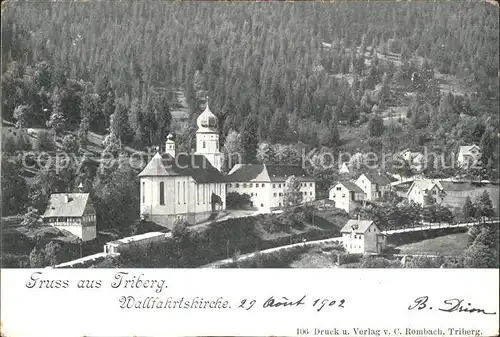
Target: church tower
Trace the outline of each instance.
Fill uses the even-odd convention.
[[[167,153],[174,158],[176,157],[176,152],[175,143],[173,139],[173,135],[171,133],[167,136],[167,140],[165,143],[165,153]]]
[[[197,121],[198,129],[196,133],[196,154],[204,155],[212,165],[220,171],[222,166],[222,155],[219,149],[219,134],[217,130],[218,119],[210,110],[208,104],[208,99],[205,110],[198,116]]]

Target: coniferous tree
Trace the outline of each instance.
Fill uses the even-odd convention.
[[[47,126],[51,128],[54,134],[54,141],[58,135],[63,131],[66,121],[66,119],[62,110],[62,100],[60,90],[56,88],[52,96],[52,109],[49,121],[47,122]]]
[[[253,115],[249,115],[244,121],[241,133],[242,137],[242,141],[244,152],[245,163],[254,163],[256,160],[257,147],[259,142],[258,135],[258,121],[257,116]]]
[[[471,199],[470,196],[467,196],[465,201],[462,207],[462,212],[466,220],[470,220],[474,218],[475,216],[476,211]]]
[[[270,132],[269,136],[272,143],[286,142],[289,131],[288,128],[288,119],[286,113],[282,109],[278,109],[274,114],[271,120],[270,127]]]

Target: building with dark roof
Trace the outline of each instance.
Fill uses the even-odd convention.
[[[351,213],[356,209],[361,206],[366,198],[364,191],[358,186],[354,183],[349,181],[339,181],[330,188],[329,193],[329,199],[335,201],[335,207],[345,210],[347,213]]]
[[[51,195],[45,212],[42,218],[44,223],[62,230],[66,230],[82,239],[82,241],[89,241],[96,238],[96,214],[95,209],[89,198],[89,193],[57,193]]]
[[[366,195],[366,200],[377,200],[383,197],[386,192],[390,191],[391,185],[391,178],[384,174],[376,172],[378,173],[361,173],[357,179],[355,180],[355,184],[361,188]]]
[[[316,196],[315,189],[315,182],[313,178],[305,172],[301,166],[284,165],[254,164],[237,164],[231,170],[226,178],[227,188],[228,193],[233,192],[249,194],[251,201],[250,207],[263,211],[269,211],[284,206],[283,196],[284,197],[286,181],[292,176],[296,177],[300,184],[300,192],[302,196],[302,202],[314,201]]]
[[[170,133],[165,143],[165,152],[156,154],[139,174],[141,193],[141,218],[171,228],[177,219],[186,221],[192,224],[202,222],[214,217],[225,209],[226,191],[226,178],[220,171],[222,160],[219,148],[219,137],[217,129],[217,117],[209,110],[208,103],[206,108],[197,120],[198,130],[196,134],[196,153],[176,153],[176,147],[174,138]]]

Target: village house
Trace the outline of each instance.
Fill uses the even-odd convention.
[[[391,181],[386,175],[379,173],[361,173],[354,183],[361,188],[366,195],[366,200],[372,201],[373,200],[377,200],[382,198],[386,192],[390,191],[391,185],[390,186]]]
[[[411,185],[406,195],[408,200],[416,203],[422,206],[428,206],[430,199],[435,203],[442,203],[446,195],[445,191],[441,183],[433,180],[426,179],[424,180],[415,180]]]
[[[457,161],[458,165],[462,166],[466,166],[476,164],[480,159],[482,154],[479,146],[472,144],[474,145],[464,146],[460,146],[458,154]]]
[[[339,168],[339,173],[342,174],[349,174],[350,172],[350,171],[346,162],[345,162],[341,164]]]
[[[95,239],[97,235],[96,224],[96,211],[89,199],[89,193],[57,193],[51,195],[48,205],[42,219],[45,224],[70,232],[84,241],[89,241]]]
[[[404,160],[409,164],[411,168],[417,171],[421,171],[423,167],[424,156],[419,152],[413,152],[409,149],[405,149],[399,153],[399,157]]]
[[[242,194],[246,194],[250,196],[250,207],[266,212],[282,207],[286,181],[290,176],[295,176],[300,183],[300,191],[302,194],[302,202],[309,202],[314,201],[316,197],[315,190],[315,180],[309,175],[299,166],[258,164],[237,164],[231,170],[226,178],[227,184],[227,193],[236,192]]]
[[[347,252],[354,254],[360,254],[373,253],[377,254],[381,253],[386,246],[386,237],[371,220],[349,220],[341,230],[343,244]]]
[[[217,129],[217,118],[210,110],[207,103],[206,109],[197,119],[198,130],[196,134],[196,150],[195,154],[181,153],[177,154],[175,143],[172,135],[168,136],[165,145],[165,154],[157,153],[139,175],[140,179],[140,206],[141,218],[171,228],[177,219],[182,219],[191,224],[209,220],[225,209],[226,190],[225,177],[220,171],[222,162],[219,147],[219,135]]]
[[[346,181],[338,181],[329,191],[329,199],[335,201],[335,207],[342,209],[349,213],[353,211],[361,205],[366,196],[362,189],[358,186],[352,182]]]

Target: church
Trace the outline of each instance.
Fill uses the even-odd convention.
[[[182,153],[176,154],[176,145],[172,135],[168,135],[165,145],[165,152],[156,154],[146,166],[139,175],[140,181],[140,189],[141,219],[155,222],[160,225],[172,228],[175,221],[180,218],[194,224],[214,219],[221,211],[225,210],[226,190],[225,176],[221,173],[222,155],[219,149],[219,134],[217,130],[218,121],[216,116],[211,112],[208,105],[197,119],[196,150],[194,154]]]
[[[227,176],[221,173],[223,161],[223,156],[219,148],[218,118],[211,112],[207,103],[206,109],[197,117],[196,148],[195,153],[176,153],[176,146],[173,136],[169,134],[166,141],[164,153],[158,152],[145,167],[139,175],[140,181],[140,205],[141,219],[153,222],[172,229],[176,219],[185,219],[190,225],[216,219],[220,213],[226,209],[226,193],[231,192],[244,193],[250,196],[250,208],[262,212],[269,212],[282,207],[286,180],[293,175],[299,180],[302,202],[310,202],[316,199],[314,179],[305,172],[302,167],[283,165],[251,164],[236,164]]]

